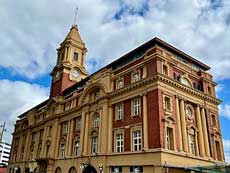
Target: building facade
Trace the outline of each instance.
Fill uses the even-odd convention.
[[[77,26],[72,26],[68,34],[57,50],[57,62],[51,73],[52,80],[50,96],[47,100],[22,114],[16,122],[12,145],[9,172],[35,172],[60,173],[66,172],[73,173],[79,172],[132,173],[184,172],[184,168],[200,165],[213,165],[217,163],[224,163],[223,147],[218,114],[218,105],[222,102],[216,98],[215,88],[216,84],[212,79],[212,75],[206,72],[211,68],[158,38],[152,39],[94,73],[89,75],[86,70],[85,65],[86,47],[80,36]]]
[[[11,145],[5,142],[0,142],[0,166],[7,165],[8,165],[8,163],[10,156]]]

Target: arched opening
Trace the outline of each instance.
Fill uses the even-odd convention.
[[[55,173],[62,173],[62,171],[60,167],[57,167],[55,171]]]
[[[90,165],[88,165],[83,171],[83,173],[97,173],[96,169],[92,166]]]
[[[74,166],[69,169],[69,173],[77,173],[77,171],[75,167]]]

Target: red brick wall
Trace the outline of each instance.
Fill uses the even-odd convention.
[[[131,84],[131,73],[126,73],[124,76],[124,86],[129,86],[127,85]]]
[[[147,64],[146,62],[147,72],[147,77],[150,77],[156,75],[157,71],[156,61],[154,60],[149,61]]]
[[[161,111],[159,110],[159,106],[161,106],[158,101],[159,97],[159,93],[158,89],[151,91],[147,93],[147,102],[148,120],[148,130],[149,148],[161,148],[162,144],[161,137],[161,132],[159,131],[163,131],[161,129],[162,124],[161,121],[159,114]]]
[[[131,147],[130,140],[131,142],[130,136],[131,136],[130,132],[130,128],[132,124],[134,124],[139,123],[143,121],[142,115],[143,109],[142,96],[141,99],[141,115],[139,116],[132,116],[131,113],[131,99],[126,100],[123,102],[124,110],[124,119],[122,120],[115,120],[115,104],[113,107],[113,128],[123,128],[124,130],[124,150],[126,151],[130,151],[130,145]],[[113,142],[114,144],[114,140],[113,138]]]
[[[50,95],[52,96],[56,96],[61,95],[63,91],[71,86],[76,83],[76,82],[69,80],[69,77],[67,73],[62,73],[62,74],[59,80],[54,83],[52,83],[51,88],[51,90]]]
[[[130,141],[131,143],[130,139],[131,141],[130,136],[131,136],[130,133],[130,128],[125,128],[124,131],[124,151],[131,151],[131,144]]]

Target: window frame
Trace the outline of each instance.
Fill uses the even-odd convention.
[[[120,89],[124,87],[124,79],[122,78],[118,78],[116,81],[116,89]],[[118,83],[121,82],[121,85]]]
[[[91,154],[94,154],[98,152],[98,136],[93,136],[91,139]]]
[[[115,145],[115,152],[121,153],[119,152],[124,152],[124,132],[118,132],[114,134],[115,143],[114,147]],[[119,139],[117,138],[119,134],[120,138]]]
[[[139,95],[138,97],[134,97],[132,100],[132,116],[140,116],[141,114],[141,98]]]
[[[115,108],[116,113],[115,116],[115,120],[123,120],[124,118],[124,104],[122,102],[117,104],[116,103]]]
[[[73,57],[74,62],[77,62],[79,58],[79,56],[78,52],[74,52]],[[76,55],[76,56],[75,57],[75,55]],[[76,57],[77,57],[77,58],[76,59]]]
[[[132,151],[136,152],[141,151],[142,151],[142,144],[143,146],[142,141],[143,143],[142,138],[142,130],[140,129],[134,129],[130,132],[132,133],[131,135],[132,139],[131,137],[132,141]],[[135,137],[135,133],[137,133],[137,134]],[[140,133],[138,135],[137,131],[138,132]],[[134,142],[136,141],[137,143]]]

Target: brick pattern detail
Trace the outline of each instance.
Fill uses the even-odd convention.
[[[157,74],[157,70],[156,61],[154,60],[149,61],[146,65],[147,67],[147,77],[149,77],[153,76]]]
[[[149,144],[149,148],[162,148],[163,146],[163,125],[161,120],[162,118],[163,113],[162,104],[162,97],[160,96],[161,92],[157,89],[147,93],[147,102],[148,120],[148,127],[152,127],[150,128],[149,129],[148,136]]]
[[[124,86],[129,86],[127,85],[131,84],[131,73],[126,73],[124,76]]]
[[[130,151],[130,147],[131,145],[130,140],[131,142],[130,126],[134,125],[132,124],[141,123],[143,120],[142,116],[143,108],[143,104],[142,97],[140,97],[141,101],[141,115],[137,116],[132,116],[131,113],[131,99],[126,100],[123,102],[124,106],[124,119],[122,120],[115,120],[116,109],[114,104],[113,109],[113,128],[124,128],[124,151]],[[113,145],[115,141],[114,141],[115,139],[113,137]],[[113,147],[114,149],[114,146]]]
[[[71,86],[76,83],[76,82],[69,80],[69,77],[67,73],[62,73],[62,74],[59,80],[54,83],[52,81],[52,84],[50,94],[51,97],[63,95],[62,94],[63,91]]]

